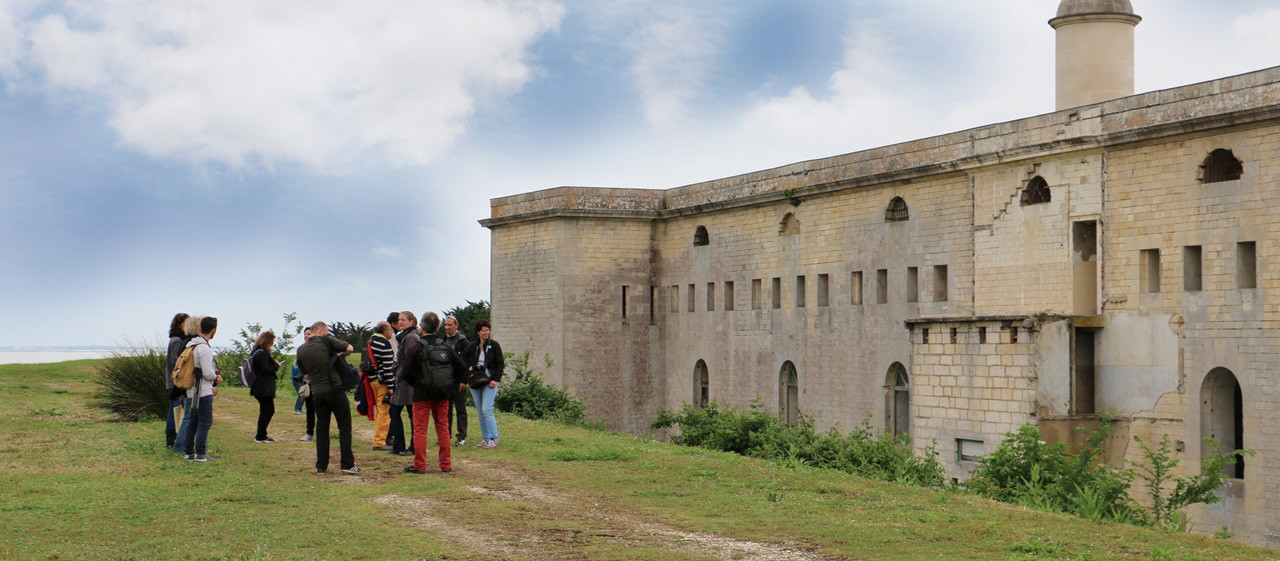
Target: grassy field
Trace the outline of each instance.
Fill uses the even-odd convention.
[[[292,398],[281,395],[271,430],[276,444],[252,442],[257,405],[244,388],[220,388],[210,438],[211,464],[188,463],[164,448],[163,422],[119,423],[84,405],[93,391],[94,361],[76,361],[56,365],[0,365],[0,559],[62,560],[205,559],[323,560],[684,559],[763,560],[1259,560],[1280,558],[1275,552],[1206,538],[1044,514],[955,493],[911,489],[830,472],[791,469],[737,456],[499,416],[502,446],[497,450],[456,449],[453,473],[403,474],[408,459],[370,451],[373,423],[355,418],[358,476],[337,475],[336,441],[329,475],[314,474],[314,446],[300,441],[304,418],[291,414]],[[480,433],[472,411],[471,433]]]

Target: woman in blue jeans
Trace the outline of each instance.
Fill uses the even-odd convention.
[[[478,412],[483,441],[476,446],[482,448],[494,448],[498,446],[499,436],[495,418],[493,413],[494,399],[504,370],[505,362],[501,346],[490,338],[491,328],[489,321],[482,319],[475,321],[474,330],[478,337],[478,342],[467,349],[465,358],[470,370],[469,378],[476,372],[486,372],[490,381],[471,386],[472,397]]]

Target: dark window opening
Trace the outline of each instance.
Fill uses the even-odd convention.
[[[696,406],[701,409],[706,407],[709,403],[709,373],[705,361],[700,360],[696,363],[695,370],[695,393],[694,397]]]
[[[987,344],[987,328],[984,326],[978,328],[979,342],[981,344]]]
[[[922,344],[929,344],[929,328],[922,328]]]
[[[1036,176],[1030,180],[1022,192],[1020,202],[1022,206],[1041,204],[1047,203],[1051,201],[1051,193],[1047,183],[1041,176]]]
[[[1239,180],[1243,174],[1243,163],[1235,157],[1232,151],[1227,149],[1214,149],[1206,158],[1201,165],[1202,183],[1211,183]]]
[[[950,328],[950,343],[954,345],[958,342],[958,328]]]
[[[792,362],[788,361],[783,366],[780,375],[780,394],[779,398],[780,412],[780,419],[789,424],[795,424],[799,419],[798,397],[799,393],[797,369]]]
[[[699,225],[696,230],[694,238],[694,246],[705,246],[709,245],[709,235],[705,226]]]
[[[886,209],[885,218],[886,222],[897,222],[906,221],[910,218],[907,205],[901,197],[894,197],[890,202]]]

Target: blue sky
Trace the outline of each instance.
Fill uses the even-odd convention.
[[[304,321],[376,321],[392,310],[439,310],[489,297],[489,233],[476,222],[488,215],[490,198],[563,185],[666,188],[1053,111],[1053,16],[1058,0],[697,0],[501,0],[275,1],[229,0],[80,2],[0,0],[0,281],[0,346],[101,345],[157,340],[175,311],[219,316],[223,343],[249,321],[277,327],[284,312],[297,312]],[[1132,0],[1143,21],[1137,28],[1137,91],[1160,89],[1280,65],[1280,0]]]

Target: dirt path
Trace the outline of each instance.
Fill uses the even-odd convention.
[[[423,532],[456,548],[462,558],[540,560],[587,559],[586,550],[599,541],[652,551],[655,556],[677,551],[685,557],[734,561],[817,561],[830,559],[799,546],[758,542],[705,533],[685,531],[625,508],[610,499],[559,486],[548,477],[502,457],[499,450],[454,455],[454,472],[447,474],[431,471],[422,476],[402,474],[401,469],[411,463],[411,458],[370,451],[373,437],[372,424],[360,417],[353,418],[353,448],[362,473],[355,476],[343,475],[335,469],[324,475],[314,475],[314,446],[298,440],[305,431],[305,418],[291,413],[287,407],[277,411],[270,431],[287,459],[302,472],[338,484],[373,484],[392,477],[422,477],[445,478],[455,492],[424,495],[385,494],[372,499],[413,530]],[[253,433],[257,417],[228,414],[218,419]],[[501,525],[487,522],[495,511],[519,515],[505,515]],[[331,466],[337,467],[337,442],[331,446]],[[434,465],[434,449],[427,462],[430,470]],[[247,399],[236,395],[233,400]]]

